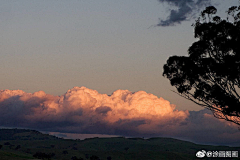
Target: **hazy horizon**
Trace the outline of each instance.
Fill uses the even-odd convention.
[[[166,0],[150,0],[115,1],[107,0],[95,1],[91,0],[83,1],[76,0],[66,1],[44,0],[40,1],[34,0],[0,0],[0,15],[1,29],[0,46],[1,50],[0,67],[0,114],[0,126],[7,127],[33,128],[50,132],[85,134],[101,134],[148,137],[155,136],[168,136],[208,144],[240,144],[240,133],[237,125],[223,120],[216,119],[211,112],[176,94],[168,79],[162,76],[163,66],[171,55],[183,56],[187,54],[188,49],[195,40],[192,25],[203,9],[208,5],[215,5],[221,17],[227,17],[225,12],[230,6],[239,4],[238,0],[220,0],[189,1],[185,0],[181,2]]]

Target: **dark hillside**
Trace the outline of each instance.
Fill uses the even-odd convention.
[[[191,159],[196,159],[196,152],[201,150],[212,151],[238,151],[240,154],[240,147],[215,146],[205,145],[200,145],[185,141],[178,140],[170,138],[152,138],[148,139],[136,138],[126,138],[122,137],[108,138],[91,138],[83,140],[71,140],[63,139],[48,135],[37,131],[21,129],[0,129],[0,160],[8,159],[17,160],[40,158],[39,159],[75,160],[89,160],[93,159],[108,160],[153,160],[176,159],[180,160]]]
[[[0,129],[0,140],[42,140],[59,139],[56,137],[45,134],[42,134],[41,132],[33,130],[21,129]]]

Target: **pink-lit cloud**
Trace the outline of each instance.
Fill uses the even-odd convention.
[[[240,143],[240,133],[237,129],[236,125],[214,118],[210,112],[206,110],[198,111],[182,111],[176,110],[175,106],[168,101],[151,94],[141,91],[133,93],[127,90],[118,90],[114,92],[109,96],[105,94],[101,94],[94,90],[83,87],[74,87],[61,96],[52,96],[41,91],[33,93],[27,93],[20,90],[0,90],[0,126],[7,127],[22,127],[42,130],[47,131],[69,133],[96,134],[104,134],[128,136],[135,136],[148,137],[157,136],[174,137],[194,141],[200,143],[220,144],[223,142],[217,140],[229,137],[228,141],[224,140],[224,144]]]

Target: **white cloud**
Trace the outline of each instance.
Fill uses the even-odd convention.
[[[199,143],[220,143],[219,138],[227,138],[229,135],[238,139],[230,139],[224,143],[240,142],[240,134],[235,125],[225,121],[214,118],[210,112],[206,110],[198,111],[179,111],[175,109],[175,106],[168,101],[146,92],[140,91],[133,93],[127,90],[117,90],[111,95],[101,94],[94,90],[89,89],[85,87],[74,87],[61,96],[52,96],[41,91],[33,93],[26,93],[20,90],[0,90],[0,112],[2,115],[0,118],[0,125],[7,127],[23,127],[55,132],[91,134],[105,134],[129,136],[142,136],[146,137],[153,136],[161,136],[174,137],[198,142]]]

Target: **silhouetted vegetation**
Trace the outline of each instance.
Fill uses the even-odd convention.
[[[77,158],[76,156],[74,156],[70,159],[73,160],[84,160],[84,159],[80,157],[81,158]]]
[[[89,154],[85,154],[85,158],[88,159],[89,159]]]
[[[94,155],[93,154],[90,158],[90,160],[100,160],[98,156]]]
[[[32,156],[39,159],[45,159],[49,160],[54,156],[56,155],[53,153],[48,153],[48,154],[41,152],[37,152]]]
[[[213,5],[204,10],[194,24],[195,38],[198,38],[198,41],[194,42],[188,51],[188,56],[173,56],[169,58],[164,66],[163,76],[167,77],[170,81],[172,86],[175,86],[179,95],[191,101],[212,111],[215,117],[236,123],[236,124],[240,125],[240,94],[238,93],[240,86],[240,11],[240,6],[236,6],[230,7],[226,14],[228,14],[226,19],[222,19],[218,16],[215,16],[217,10]]]
[[[125,147],[124,150],[127,152],[129,149],[129,147]]]
[[[75,147],[72,147],[72,150],[79,150]]]
[[[62,153],[65,155],[68,154],[68,151],[64,150]]]
[[[17,145],[15,149],[16,150],[20,149],[22,147],[19,145]]]
[[[203,149],[211,151],[215,150],[234,151],[240,151],[240,147],[232,147],[199,145],[192,143],[184,141],[174,139],[170,138],[154,138],[146,139],[117,137],[113,138],[94,138],[86,140],[76,141],[75,140],[59,139],[55,137],[30,130],[25,130],[17,129],[14,131],[5,130],[6,133],[13,132],[16,134],[10,134],[8,139],[8,135],[4,134],[4,131],[0,130],[0,144],[8,144],[6,145],[2,145],[2,149],[0,151],[0,160],[15,160],[40,159],[49,160],[47,159],[56,160],[122,160],[129,159],[127,160],[146,159],[158,160],[177,159],[187,159],[191,160],[196,158],[196,152]],[[76,150],[72,150],[72,147],[76,147]],[[5,137],[3,141],[1,135]],[[26,136],[29,140],[24,140]],[[16,139],[13,137],[17,137]]]
[[[4,145],[10,145],[10,143],[9,142],[5,142]]]

